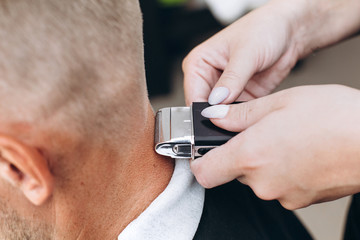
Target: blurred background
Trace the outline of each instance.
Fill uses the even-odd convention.
[[[146,72],[150,99],[155,110],[164,107],[184,105],[183,82],[183,74],[181,68],[181,61],[191,49],[248,12],[264,4],[267,0],[169,0],[140,0],[144,18],[144,35]],[[330,48],[315,53],[298,63],[288,78],[280,85],[276,91],[283,89],[301,85],[308,85],[337,83],[360,89],[360,37],[355,37]],[[343,229],[350,197],[328,203],[318,204],[295,212],[296,213],[316,239],[337,240],[342,239]]]

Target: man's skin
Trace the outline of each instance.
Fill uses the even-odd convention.
[[[0,207],[1,211],[0,226],[0,239],[23,239],[22,237],[29,236],[33,239],[57,239],[115,239],[123,229],[145,209],[166,187],[171,177],[173,170],[173,161],[156,154],[153,147],[154,125],[154,114],[149,104],[143,131],[139,131],[136,141],[132,142],[132,150],[127,153],[128,165],[117,156],[112,156],[113,149],[104,147],[100,148],[86,148],[77,152],[86,162],[85,166],[75,166],[74,171],[82,170],[76,174],[76,178],[70,178],[64,183],[57,181],[57,162],[47,161],[46,153],[51,151],[48,145],[49,139],[62,142],[64,148],[72,149],[76,146],[83,145],[93,146],[93,139],[74,139],[63,138],[62,133],[53,133],[49,135],[34,133],[31,126],[27,127],[21,126],[9,127],[2,125],[0,132],[1,165],[0,194]],[[22,155],[19,160],[4,153],[9,149],[15,149],[14,154],[20,151]],[[57,191],[58,185],[65,185],[66,191]],[[11,163],[19,169],[21,173],[11,167]],[[72,167],[72,163],[66,163],[66,167]],[[28,200],[23,194],[28,191]],[[33,178],[31,172],[37,172]],[[31,155],[28,150],[36,152]],[[35,181],[29,184],[25,181]],[[35,186],[38,190],[31,190]],[[124,143],[119,141],[119,146]],[[24,139],[21,143],[18,139]]]
[[[7,2],[0,6],[1,15],[9,15],[0,19],[1,50],[8,58],[0,60],[0,167],[0,239],[12,240],[27,239],[116,239],[120,232],[145,209],[166,187],[173,173],[174,161],[155,154],[153,141],[154,131],[154,113],[147,97],[143,61],[140,9],[137,2],[132,0],[113,1],[107,0],[93,2],[49,1],[33,1],[29,6],[27,1]],[[27,21],[13,21],[21,18]]]

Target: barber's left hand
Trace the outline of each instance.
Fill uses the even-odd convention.
[[[241,104],[212,106],[202,112],[216,125],[227,130],[241,133],[222,146],[211,151],[203,157],[191,162],[191,168],[199,183],[205,187],[210,188],[227,182],[236,179],[250,186],[257,196],[265,200],[278,199],[285,208],[294,209],[307,206],[314,203],[331,200],[355,193],[360,192],[360,91],[339,85],[327,85],[325,86],[315,86],[299,87],[287,90]]]

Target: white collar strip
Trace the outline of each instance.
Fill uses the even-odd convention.
[[[169,184],[166,188],[150,205],[142,214],[128,225],[118,237],[118,240],[189,240],[193,239],[199,224],[204,206],[205,190],[199,185],[191,172],[188,160],[176,160],[174,172]]]

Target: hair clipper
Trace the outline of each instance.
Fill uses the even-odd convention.
[[[160,109],[156,115],[155,138],[155,149],[158,154],[174,158],[185,159],[194,159],[202,156],[211,150],[225,143],[238,133],[227,131],[217,127],[208,119],[201,115],[202,110],[210,106],[207,102],[195,102],[189,107],[172,107]]]

